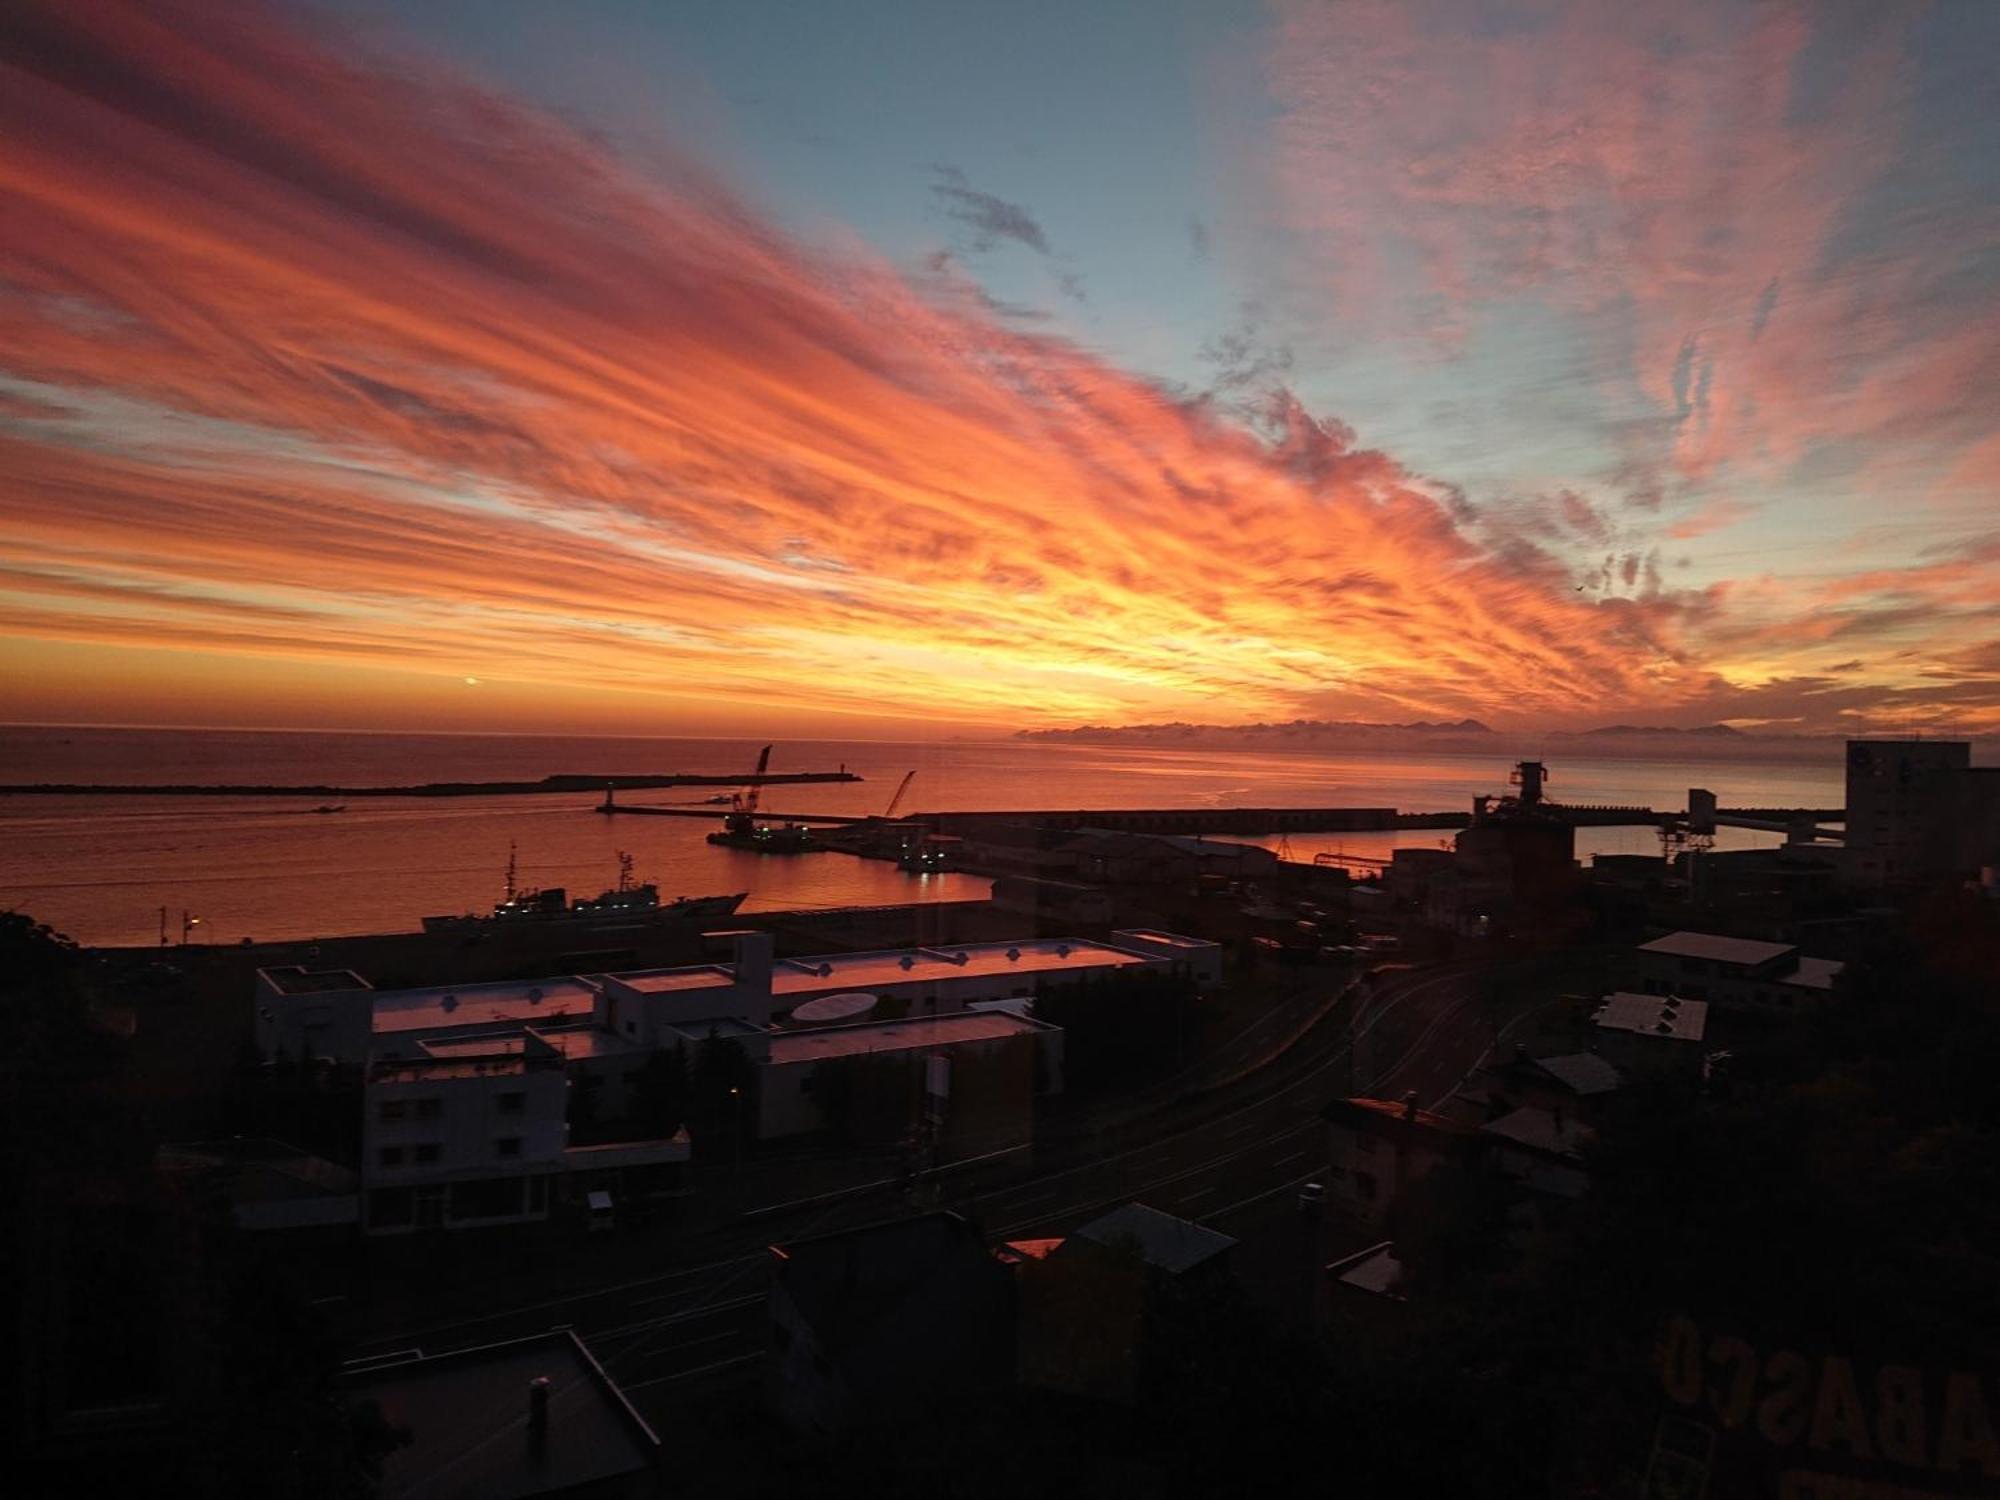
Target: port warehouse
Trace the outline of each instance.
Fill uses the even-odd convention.
[[[643,1195],[672,1190],[691,1154],[688,1137],[571,1147],[566,1123],[570,1088],[588,1078],[609,1116],[626,1110],[637,1072],[651,1054],[724,1036],[738,1042],[757,1074],[750,1133],[764,1139],[811,1132],[826,1123],[813,1083],[847,1058],[891,1064],[890,1079],[946,1058],[952,1109],[983,1123],[1031,1111],[1033,1094],[1062,1089],[1062,1030],[1033,1019],[1029,1002],[1040,992],[1119,972],[1154,969],[1210,985],[1220,978],[1221,952],[1216,944],[1146,929],[1126,929],[1103,940],[1040,938],[780,959],[767,931],[709,934],[732,951],[731,961],[613,973],[379,991],[351,970],[279,966],[257,971],[255,1037],[262,1058],[324,1058],[364,1072],[359,1216],[371,1233],[545,1218],[554,1205],[609,1192]],[[812,1001],[855,996],[850,1010],[885,1013],[825,1025],[795,1014]]]

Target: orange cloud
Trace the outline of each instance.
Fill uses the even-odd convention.
[[[0,496],[0,634],[116,654],[127,692],[133,650],[165,650],[181,661],[296,660],[391,700],[412,673],[605,694],[622,724],[652,694],[666,723],[690,702],[971,724],[1286,713],[1299,705],[1532,719],[1683,699],[1713,684],[1692,636],[1715,601],[1664,595],[1594,602],[1547,556],[1479,543],[1435,488],[1289,404],[1249,421],[1178,399],[1066,341],[1025,333],[852,247],[833,255],[791,243],[695,163],[662,158],[641,176],[556,120],[455,77],[374,66],[262,9],[82,1],[11,8],[0,28]],[[218,695],[266,693],[252,674],[217,668]]]

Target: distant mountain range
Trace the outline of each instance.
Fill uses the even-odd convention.
[[[1256,723],[1231,726],[1180,722],[1123,726],[1088,725],[1075,728],[1019,730],[1014,737],[1021,740],[1096,743],[1189,744],[1210,746],[1247,743],[1305,743],[1411,737],[1451,737],[1492,736],[1491,728],[1471,718],[1455,722],[1376,723],[1360,721],[1295,720],[1283,723]]]
[[[1581,738],[1635,736],[1693,736],[1735,738],[1747,738],[1744,732],[1726,724],[1717,723],[1697,727],[1649,726],[1618,724],[1577,732],[1573,737]]]
[[[1681,756],[1712,759],[1817,762],[1839,757],[1845,736],[1820,733],[1760,733],[1717,723],[1688,727],[1618,723],[1581,730],[1529,732],[1497,731],[1476,719],[1390,723],[1298,719],[1287,722],[1225,725],[1178,722],[1121,726],[1093,725],[1059,729],[1023,729],[1014,734],[1019,741],[1187,749],[1338,753],[1344,751],[1422,751],[1490,754],[1505,758],[1568,754],[1606,758]],[[1981,743],[1993,742],[1989,736],[1967,736]]]

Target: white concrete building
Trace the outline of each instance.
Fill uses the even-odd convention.
[[[1024,1015],[1039,992],[1124,972],[1158,971],[1212,984],[1222,971],[1218,945],[1167,933],[1132,929],[1106,942],[1050,938],[776,960],[771,934],[753,931],[709,935],[733,944],[733,961],[643,971],[379,991],[348,970],[270,969],[257,975],[255,1036],[263,1058],[327,1059],[365,1069],[364,1223],[372,1231],[533,1219],[595,1183],[658,1182],[689,1155],[688,1138],[578,1149],[567,1140],[570,1089],[590,1081],[608,1118],[626,1112],[633,1082],[651,1054],[720,1037],[736,1041],[760,1072],[755,1134],[773,1136],[811,1131],[826,1123],[811,1093],[815,1072],[840,1059],[885,1055],[956,1056],[984,1083],[983,1103],[1010,1098],[1025,1112],[1034,1094],[1062,1088],[1061,1030]],[[863,1016],[831,1025],[793,1019],[804,1005],[836,995],[859,996]]]
[[[1801,954],[1795,945],[1684,931],[1639,946],[1634,956],[1638,990],[1652,996],[1674,996],[1721,1006],[1782,1013],[1817,1004],[1828,996],[1844,964]]]
[[[363,1227],[374,1233],[426,1228],[478,1226],[543,1219],[557,1202],[581,1202],[588,1193],[615,1183],[620,1190],[672,1189],[691,1149],[684,1130],[671,1139],[571,1148],[567,1119],[571,1078],[568,1058],[531,1029],[511,1038],[441,1039],[420,1043],[419,1055],[380,1057],[369,1066],[364,1089],[363,1150]]]

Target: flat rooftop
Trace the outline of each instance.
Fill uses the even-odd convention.
[[[506,981],[383,992],[375,995],[372,1028],[378,1034],[499,1022],[549,1023],[563,1018],[582,1019],[593,1016],[598,990],[578,977],[556,977],[531,980]]]
[[[279,993],[288,996],[370,989],[369,981],[353,971],[345,968],[308,969],[303,966],[280,966],[258,970],[259,975]]]
[[[1074,970],[1148,966],[1156,960],[1124,949],[1080,939],[1024,939],[1012,941],[820,956],[776,963],[773,972],[773,996],[807,996],[831,989],[875,989],[900,985],[1009,974],[1043,974]]]
[[[1004,1039],[1011,1036],[1031,1035],[1048,1029],[1031,1020],[1001,1012],[965,1012],[939,1016],[771,1033],[770,1061],[774,1065],[801,1063],[838,1057],[918,1049],[931,1046]]]
[[[1705,1034],[1708,1003],[1695,1000],[1671,1000],[1664,997],[1623,992],[1615,992],[1604,997],[1593,1017],[1595,1024],[1607,1029],[1699,1042]]]
[[[490,1497],[494,1500],[567,1492],[652,1470],[660,1442],[578,1339],[562,1331],[457,1353],[377,1366],[347,1375],[343,1382],[349,1402],[374,1401],[392,1426],[407,1429],[410,1441],[382,1459],[382,1496]],[[546,1441],[536,1444],[528,1428],[529,1382],[546,1377],[550,1383]]]
[[[719,1037],[742,1037],[763,1035],[765,1029],[737,1017],[702,1017],[674,1023],[674,1029],[684,1035],[699,1039],[707,1037],[711,1033]]]
[[[536,1037],[569,1059],[614,1056],[648,1053],[649,1049],[614,1032],[596,1026],[573,1026],[554,1030],[534,1027]]]
[[[705,965],[624,972],[603,976],[630,991],[645,995],[664,994],[727,988],[735,984],[733,966],[711,964]]]
[[[1172,1274],[1181,1274],[1237,1245],[1235,1238],[1134,1201],[1076,1229],[1071,1237],[1111,1248],[1124,1241],[1135,1242],[1145,1263]]]
[[[1218,946],[1212,941],[1150,928],[1123,929],[1115,936],[1125,936],[1167,946],[1191,949],[1205,949]]]
[[[1793,972],[1783,976],[1781,982],[1788,985],[1818,990],[1831,990],[1837,977],[1846,965],[1842,961],[1801,955]]]
[[[377,1060],[369,1070],[369,1083],[408,1083],[486,1077],[504,1077],[524,1075],[532,1065],[517,1043],[511,1051],[503,1052],[491,1045],[482,1048],[477,1055],[451,1055]]]
[[[1726,964],[1753,967],[1774,961],[1796,952],[1795,945],[1768,942],[1687,931],[1680,931],[1641,945],[1640,951],[1679,957],[1702,959]]]

